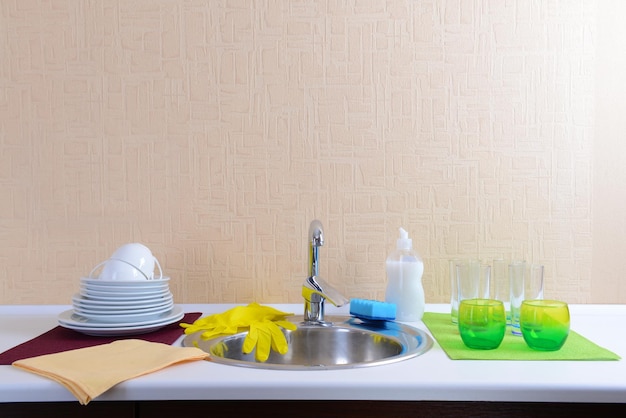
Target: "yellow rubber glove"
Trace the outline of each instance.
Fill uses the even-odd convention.
[[[284,355],[288,349],[288,345],[280,327],[291,330],[295,330],[296,326],[285,318],[294,314],[280,311],[276,309],[256,303],[252,303],[246,306],[238,306],[222,313],[210,315],[197,320],[192,324],[180,323],[185,330],[185,334],[190,334],[202,331],[201,338],[206,340],[221,335],[229,335],[249,330],[244,343],[243,353],[250,353],[256,348],[255,358],[259,361],[266,361],[271,348]]]
[[[281,354],[286,354],[288,351],[288,343],[282,331],[281,327],[290,330],[296,330],[296,325],[286,320],[273,321],[265,319],[260,321],[254,322],[250,325],[249,331],[244,341],[242,349],[245,354],[251,353],[256,347],[255,358],[257,361],[264,362],[269,358],[270,348]]]

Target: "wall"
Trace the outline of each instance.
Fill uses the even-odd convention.
[[[610,73],[610,62],[600,59],[616,51],[598,45],[597,34],[611,39],[611,30],[619,27],[606,3],[593,1],[243,1],[46,1],[0,0],[0,303],[69,303],[81,277],[124,242],[143,242],[154,251],[169,276],[177,302],[297,302],[306,272],[306,237],[309,221],[318,217],[325,225],[327,244],[322,250],[322,275],[350,297],[384,298],[384,261],[401,225],[409,231],[426,265],[424,281],[428,302],[448,301],[447,259],[454,257],[525,258],[546,264],[546,296],[584,303],[626,301],[626,289],[619,286],[620,257],[597,258],[608,241],[617,256],[626,246],[597,214],[620,207],[623,193],[599,193],[598,173],[605,173],[607,160],[618,165],[618,147],[624,148],[612,124],[597,134],[599,88],[596,77]],[[599,291],[609,284],[617,291]]]

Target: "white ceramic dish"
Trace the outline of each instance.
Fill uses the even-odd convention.
[[[150,312],[173,306],[173,298],[168,298],[148,304],[138,305],[137,306],[131,305],[126,306],[122,305],[91,305],[84,303],[82,303],[77,299],[73,301],[73,306],[76,312],[80,313],[79,311],[92,314],[100,314],[104,315],[117,314],[117,315],[124,314],[137,314],[146,312]]]
[[[72,329],[85,335],[98,336],[125,336],[143,334],[155,331],[165,326],[173,323],[183,318],[184,314],[182,308],[175,306],[172,310],[170,314],[157,321],[149,321],[146,323],[141,323],[129,325],[119,326],[112,325],[103,327],[101,323],[96,326],[90,325],[88,320],[85,322],[78,322],[71,319],[74,314],[72,310],[66,311],[59,315],[59,325],[65,328]],[[67,321],[62,321],[62,318],[67,318]]]
[[[123,329],[147,327],[147,326],[164,325],[174,322],[183,317],[183,312],[181,306],[174,305],[171,310],[158,316],[156,319],[124,323],[101,323],[82,316],[75,313],[73,309],[67,310],[59,314],[57,319],[59,324],[67,328],[75,329],[78,328],[90,330],[97,329]]]
[[[148,314],[160,314],[171,309],[173,307],[173,303],[171,301],[167,303],[159,306],[136,309],[129,309],[107,310],[85,308],[75,304],[73,307],[75,313],[85,317],[90,318],[93,316],[132,316]]]
[[[168,283],[170,279],[168,276],[164,276],[158,279],[146,280],[104,280],[95,278],[85,277],[81,277],[80,282],[86,284],[103,286],[112,287],[148,287],[162,285]]]
[[[145,279],[150,280],[154,278],[154,273],[155,263],[159,268],[160,276],[162,276],[161,267],[149,248],[140,243],[127,243],[116,249],[109,259],[105,262],[104,267],[98,278],[116,279],[128,277],[133,277],[133,279]]]
[[[164,297],[172,293],[167,286],[166,288],[158,290],[154,292],[134,292],[130,293],[120,292],[104,292],[82,288],[80,290],[80,295],[85,298],[90,300],[113,301],[135,301],[148,300],[160,297]]]
[[[173,298],[171,291],[162,296],[158,296],[147,299],[143,299],[139,300],[135,299],[126,299],[122,300],[118,299],[102,300],[89,298],[82,295],[76,294],[72,297],[72,302],[86,307],[99,307],[104,308],[109,307],[118,308],[125,308],[129,307],[136,308],[140,308],[159,305],[172,300]]]
[[[169,288],[167,283],[160,284],[156,284],[151,286],[110,286],[106,285],[90,284],[82,283],[81,286],[82,289],[93,291],[99,291],[120,294],[130,294],[153,293],[164,290]]]
[[[105,313],[107,314],[99,313],[95,314],[89,313],[80,313],[79,315],[96,322],[122,325],[126,323],[132,323],[142,321],[156,320],[162,315],[170,312],[173,306],[166,306],[153,311],[144,313],[132,314],[119,314]]]
[[[86,335],[102,337],[125,336],[137,335],[144,334],[155,331],[167,325],[180,319],[179,318],[172,321],[162,324],[153,325],[147,326],[124,328],[117,329],[113,328],[109,329],[73,329],[76,331]]]

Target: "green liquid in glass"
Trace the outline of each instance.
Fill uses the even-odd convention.
[[[494,349],[498,347],[502,341],[505,333],[506,325],[503,323],[494,322],[486,326],[483,324],[478,325],[463,323],[459,323],[459,331],[464,344],[470,348],[479,349]]]
[[[529,324],[521,327],[523,337],[527,344],[533,349],[541,351],[555,351],[560,349],[566,341],[569,331],[569,327],[562,325],[554,325],[549,327],[533,326],[533,324]]]

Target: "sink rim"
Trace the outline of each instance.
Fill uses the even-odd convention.
[[[186,347],[198,347],[209,354],[209,360],[216,363],[234,366],[261,369],[306,371],[344,369],[381,366],[407,360],[421,355],[428,351],[433,345],[433,340],[428,333],[421,329],[405,324],[393,321],[364,320],[359,318],[348,316],[327,316],[325,325],[304,323],[303,316],[290,316],[288,319],[297,324],[299,328],[334,329],[344,329],[377,334],[397,343],[402,347],[402,353],[374,360],[341,364],[329,364],[317,365],[259,362],[228,358],[219,356],[213,354],[211,348],[225,340],[244,336],[248,331],[229,335],[225,335],[205,340],[200,339],[201,331],[193,334],[186,335],[181,344]]]

